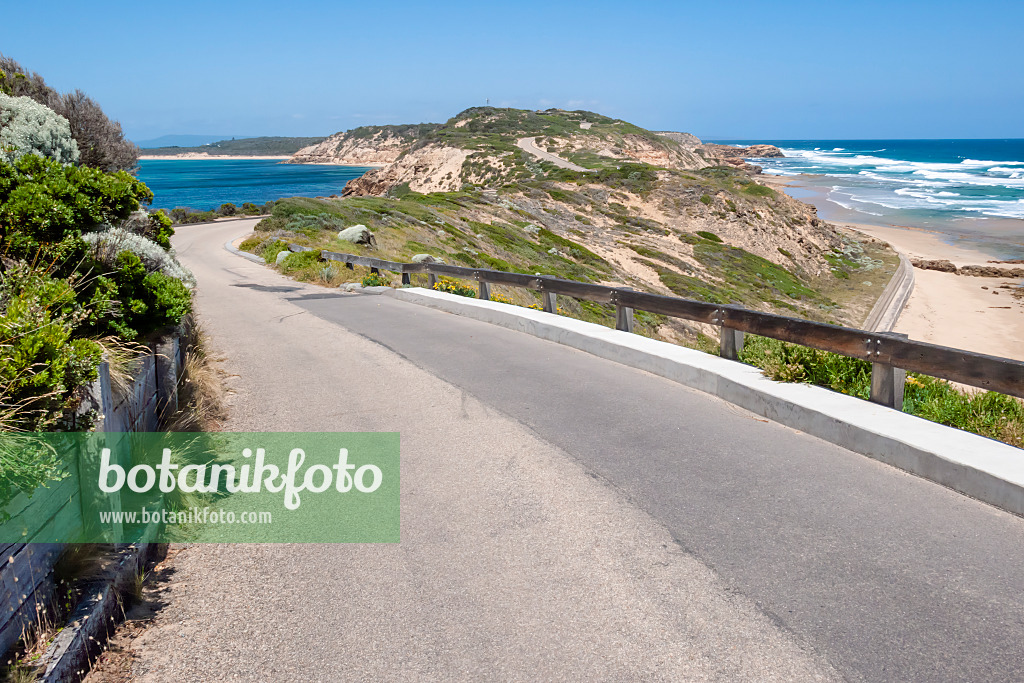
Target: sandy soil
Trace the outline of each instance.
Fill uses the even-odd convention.
[[[1021,282],[1015,279],[965,276],[915,268],[915,289],[896,327],[896,331],[908,334],[913,339],[1024,361],[1024,300],[1012,295]],[[921,229],[847,224],[850,228],[886,241],[897,250],[912,257],[949,260],[958,266],[973,264],[985,264],[993,257],[965,246],[946,244],[937,233]]]

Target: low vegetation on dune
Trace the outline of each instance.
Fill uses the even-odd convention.
[[[444,124],[402,128],[401,132],[375,128],[357,129],[363,142],[386,138],[395,161],[350,183],[342,199],[288,199],[279,201],[242,246],[275,265],[289,243],[400,262],[422,253],[450,264],[556,277],[619,286],[859,327],[898,265],[898,257],[887,245],[825,223],[810,207],[758,181],[756,169],[712,157],[683,135],[654,133],[595,113],[474,108],[461,113]],[[1020,445],[1024,413],[1018,400],[994,394],[964,393],[942,380],[912,375],[908,380],[905,409],[913,414]],[[742,357],[777,380],[809,382],[866,399],[870,383],[870,364],[765,339],[751,338]],[[286,253],[277,267],[294,278],[331,286],[349,282],[399,285],[398,276],[318,260],[317,252]],[[716,328],[637,311],[636,332],[717,353]],[[559,297],[559,313],[610,326],[614,324],[614,307]],[[494,286],[491,298],[524,306],[540,306],[537,292]],[[588,170],[568,170],[533,156],[516,143],[534,137],[537,146]],[[354,225],[366,225],[374,239],[361,245],[338,239],[339,232]],[[475,283],[443,278],[435,287],[441,290],[474,297]],[[354,130],[336,138],[352,149]]]
[[[204,145],[193,147],[170,146],[140,150],[140,153],[149,156],[171,156],[181,154],[206,154],[212,156],[288,156],[307,146],[314,145],[323,141],[324,137],[283,137],[271,136],[223,140]]]
[[[472,187],[457,192],[417,194],[406,186],[394,186],[387,196],[352,196],[341,199],[290,198],[278,201],[243,246],[273,263],[289,242],[322,249],[408,262],[416,254],[427,254],[450,264],[522,273],[534,273],[587,282],[628,286],[648,291],[745,306],[826,321],[856,323],[865,306],[848,304],[862,299],[863,279],[852,284],[849,273],[872,272],[879,292],[895,259],[878,244],[858,247],[884,258],[838,261],[845,241],[816,229],[817,220],[782,202],[782,197],[749,197],[741,193],[747,182],[736,169],[692,170],[686,177],[637,163],[594,174],[549,169],[543,178],[505,184],[492,190]],[[330,285],[358,281],[365,274],[298,254],[287,257],[280,267],[300,279]],[[643,314],[643,332],[667,338],[700,339],[707,331],[684,322]],[[755,223],[769,216],[792,233],[782,241],[752,242],[742,237],[747,217]],[[580,302],[567,304],[567,314],[610,325],[615,321],[613,307]],[[366,225],[375,236],[372,246],[338,240],[339,231],[354,225]],[[502,293],[525,306],[537,303],[537,294],[513,289]],[[685,202],[688,196],[699,197],[710,192],[716,196],[716,206]],[[716,216],[720,204],[728,216]],[[785,242],[793,251],[777,248]]]

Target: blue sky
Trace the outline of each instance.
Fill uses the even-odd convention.
[[[7,6],[0,29],[0,51],[43,75],[57,90],[85,90],[137,140],[168,134],[323,135],[364,124],[443,121],[467,107],[485,103],[528,108],[585,108],[654,129],[686,130],[704,138],[762,139],[1024,137],[1024,78],[1020,53],[1024,2],[949,1],[915,2],[601,2],[337,2],[312,0],[228,2],[39,2]]]

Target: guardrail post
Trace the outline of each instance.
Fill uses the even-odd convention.
[[[437,282],[437,276],[432,272],[428,274],[428,288],[433,289]]]
[[[902,410],[904,397],[906,374],[905,370],[888,364],[877,362],[872,362],[871,384],[870,391],[870,401],[898,410]],[[892,334],[891,336],[907,339],[909,335],[903,334]],[[876,346],[880,342],[876,339]]]
[[[557,295],[552,292],[542,292],[542,307],[545,312],[553,313],[557,313]]]
[[[379,274],[379,269],[375,267],[371,267],[370,270],[371,274]]]
[[[411,278],[409,273],[403,271],[401,274],[401,285],[411,285]]]
[[[632,308],[620,305],[617,301],[615,296],[613,300],[616,305],[616,329],[632,333],[634,328],[634,312]],[[624,287],[620,289],[631,289]]]
[[[732,360],[738,360],[738,353],[743,350],[744,340],[744,332],[727,327],[723,325],[721,329],[720,342],[720,357]]]
[[[482,280],[479,283],[479,299],[486,300],[490,300],[490,284]]]

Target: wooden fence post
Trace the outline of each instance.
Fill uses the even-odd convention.
[[[720,344],[720,357],[732,360],[738,360],[738,353],[743,350],[744,338],[744,332],[727,327],[723,325],[721,329]]]
[[[903,410],[906,374],[905,370],[891,365],[878,362],[872,362],[871,384],[870,391],[870,401],[898,410]],[[909,335],[892,333],[890,336],[907,339]],[[875,347],[881,344],[881,340],[875,340]]]
[[[542,292],[543,311],[551,313],[557,313],[557,295],[552,292]]]
[[[620,305],[617,301],[617,297],[613,297],[613,301],[616,306],[616,329],[632,333],[634,328],[634,312],[632,308]],[[625,287],[621,289],[631,289]]]
[[[156,365],[157,405],[157,414],[160,418],[169,416],[177,410],[177,384],[179,372],[178,360],[179,356],[179,338],[175,336],[154,346],[154,353]]]

